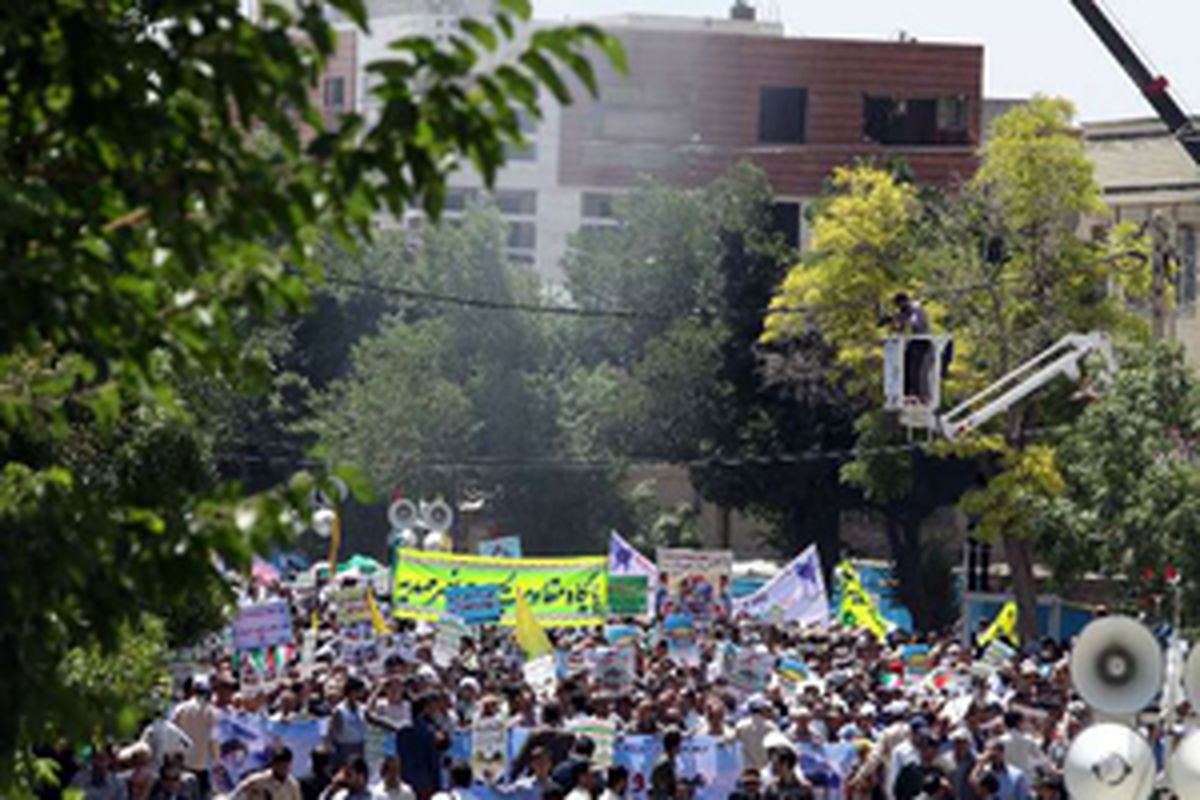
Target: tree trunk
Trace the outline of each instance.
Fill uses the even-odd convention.
[[[925,631],[928,620],[926,609],[926,598],[921,577],[921,564],[919,542],[919,523],[914,527],[898,507],[893,505],[885,509],[885,531],[899,585],[900,599],[908,608],[912,616],[915,630]]]
[[[1033,560],[1031,543],[1028,539],[1007,533],[1002,538],[1006,559],[1010,568],[1012,589],[1016,600],[1018,611],[1018,632],[1023,646],[1036,641],[1038,636],[1037,621],[1037,585],[1033,570]]]

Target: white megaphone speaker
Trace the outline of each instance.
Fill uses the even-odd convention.
[[[312,528],[317,535],[323,538],[330,538],[336,521],[336,512],[328,508],[319,508],[312,514]]]
[[[453,523],[454,516],[450,505],[443,500],[439,499],[425,506],[422,510],[422,517],[426,528],[432,532],[443,533],[449,530]]]
[[[388,506],[387,518],[394,531],[402,531],[412,528],[418,521],[420,511],[411,500],[401,498],[394,501]]]
[[[406,549],[412,549],[420,546],[420,539],[415,531],[411,528],[406,528],[399,531],[392,531],[395,536],[395,544]]]
[[[1200,796],[1200,732],[1194,732],[1183,739],[1177,746],[1168,764],[1167,770],[1169,786],[1180,800],[1197,800]]]
[[[1067,753],[1063,769],[1065,783],[1070,797],[1082,800],[1147,800],[1153,791],[1156,768],[1150,745],[1144,738],[1131,728],[1115,723],[1099,723],[1084,730],[1074,739]]]
[[[1115,715],[1131,715],[1140,711],[1152,701],[1163,687],[1164,658],[1157,641],[1148,629],[1128,617],[1114,616],[1096,619],[1084,629],[1071,655],[1070,670],[1072,681],[1083,700],[1100,712]]]
[[[434,531],[427,533],[423,541],[423,549],[427,551],[441,551],[445,549],[445,537],[441,532]]]

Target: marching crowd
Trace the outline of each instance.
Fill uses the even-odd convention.
[[[634,679],[627,691],[607,691],[588,666],[588,653],[611,645],[603,628],[551,631],[562,665],[551,689],[530,686],[522,670],[523,656],[507,629],[480,627],[451,654],[437,652],[436,626],[394,619],[378,662],[365,669],[343,657],[343,640],[325,592],[299,598],[285,587],[298,629],[312,628],[316,651],[289,650],[271,684],[249,687],[232,654],[218,650],[179,686],[174,707],[147,724],[136,742],[96,743],[83,760],[64,746],[42,753],[58,761],[62,785],[81,790],[84,800],[203,800],[224,795],[240,800],[468,800],[479,798],[606,800],[636,796],[657,799],[715,796],[711,778],[687,769],[682,751],[690,736],[712,737],[738,755],[734,778],[720,798],[887,800],[1019,800],[1066,797],[1060,773],[1068,742],[1089,719],[1087,707],[1072,698],[1066,655],[1053,640],[1019,654],[1007,647],[985,659],[953,638],[874,634],[840,626],[789,626],[743,617],[700,627],[695,657],[679,658],[651,622],[624,620],[634,631]],[[262,755],[261,768],[241,776],[228,773],[240,754],[218,736],[219,720],[226,714],[260,714],[277,721],[322,719],[322,740],[302,758],[279,742]],[[496,720],[529,733],[496,774],[479,775],[452,742],[482,720]],[[660,747],[648,775],[636,775],[587,736],[575,734],[582,721],[609,723],[618,737],[652,737]],[[778,667],[751,693],[731,671],[727,653],[743,647],[767,654]],[[382,758],[368,759],[369,740],[381,734],[387,744]]]

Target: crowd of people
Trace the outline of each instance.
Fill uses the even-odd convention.
[[[316,648],[288,648],[272,681],[249,686],[237,657],[218,648],[181,683],[172,708],[147,723],[138,741],[96,744],[81,762],[64,746],[49,754],[60,763],[62,784],[82,791],[84,800],[203,800],[224,795],[240,800],[467,800],[478,798],[605,800],[634,796],[658,799],[715,796],[712,777],[693,774],[682,754],[690,737],[712,737],[735,756],[735,773],[720,796],[743,800],[824,800],[1022,800],[1066,797],[1060,772],[1070,738],[1089,721],[1089,709],[1073,698],[1065,653],[1054,641],[984,659],[951,636],[912,636],[896,631],[884,637],[838,625],[798,627],[749,618],[719,620],[699,629],[696,657],[679,658],[651,620],[626,620],[639,634],[621,645],[634,648],[635,677],[628,691],[608,692],[588,665],[588,653],[613,645],[603,627],[550,631],[562,665],[553,689],[530,686],[522,667],[526,659],[507,628],[480,626],[450,656],[437,652],[437,625],[392,619],[377,662],[364,667],[343,656],[345,642],[327,586],[305,595],[277,586],[292,604],[298,638],[311,630]],[[249,774],[230,774],[238,755],[217,733],[224,716],[256,715],[277,722],[321,720],[321,741],[302,755],[275,741]],[[485,719],[525,732],[502,769],[481,775],[455,742]],[[609,724],[617,737],[653,737],[657,752],[649,773],[641,776],[612,756],[613,747],[577,733],[582,722]],[[752,692],[730,671],[727,653],[743,647],[766,653],[778,667]],[[386,742],[382,755],[369,752],[379,738]]]

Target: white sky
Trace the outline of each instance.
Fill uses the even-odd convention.
[[[992,98],[1025,97],[1037,92],[1068,97],[1076,103],[1082,120],[1091,121],[1133,116],[1153,116],[1152,110],[1067,0],[753,0],[762,18],[782,19],[790,36],[873,38],[895,38],[902,29],[919,40],[972,43],[985,45],[985,96]],[[1153,68],[1169,77],[1178,100],[1190,113],[1200,113],[1200,0],[1105,0],[1109,8],[1144,52]],[[582,18],[606,14],[632,12],[714,17],[727,15],[732,0],[534,0],[537,16],[545,19]]]

